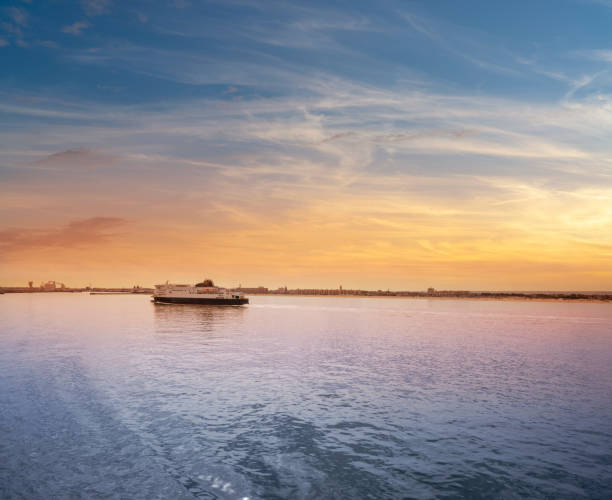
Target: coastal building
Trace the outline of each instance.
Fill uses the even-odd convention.
[[[49,281],[45,283],[41,283],[40,288],[43,291],[55,291],[57,287],[57,286],[55,281]]]

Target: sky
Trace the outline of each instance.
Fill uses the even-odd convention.
[[[612,290],[612,0],[466,1],[253,1],[5,0],[0,6],[0,284],[21,286],[53,279],[71,286],[147,286],[166,281],[193,283],[207,276],[223,285],[420,290],[426,288],[473,290]]]

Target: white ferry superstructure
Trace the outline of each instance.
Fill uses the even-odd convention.
[[[154,302],[165,303],[194,304],[225,305],[239,305],[248,304],[249,300],[243,293],[229,290],[225,288],[215,286],[211,280],[205,280],[195,285],[177,284],[172,284],[168,283],[156,285],[153,295]]]

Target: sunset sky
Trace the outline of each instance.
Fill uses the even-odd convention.
[[[166,280],[191,283],[208,276],[223,285],[385,289],[418,290],[427,287],[480,290],[612,290],[612,1],[607,0],[330,2],[234,1],[7,0],[0,9],[0,285],[26,285],[27,281],[58,280],[72,286],[149,286]]]

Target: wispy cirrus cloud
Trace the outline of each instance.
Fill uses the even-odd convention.
[[[594,49],[596,50],[581,51],[577,52],[577,54],[586,56],[593,59],[605,62],[612,62],[612,49]]]
[[[72,24],[62,27],[61,31],[64,33],[71,34],[77,36],[82,34],[84,30],[90,26],[89,22],[85,21],[78,21]]]
[[[459,57],[484,70],[515,76],[521,76],[520,71],[507,65],[502,65],[497,62],[479,57],[473,55],[473,42],[464,36],[456,36],[452,40],[447,30],[442,30],[433,26],[430,20],[409,12],[403,12],[402,16],[413,30],[430,40],[441,48],[454,56]]]
[[[601,72],[596,74],[590,75],[583,75],[579,78],[571,82],[570,88],[563,98],[566,100],[568,100],[573,97],[575,93],[588,86],[594,81]]]
[[[370,143],[369,150],[391,144],[398,151],[437,154],[467,153],[477,155],[528,158],[591,159],[604,158],[607,153],[603,143],[598,146],[600,150],[581,148],[582,140],[592,141],[609,133],[610,125],[602,101],[552,105],[522,104],[511,100],[418,92],[382,91],[338,83],[307,82],[302,79],[301,83],[319,94],[298,99],[283,97],[234,102],[201,101],[195,106],[173,106],[166,112],[140,108],[138,115],[106,107],[102,109],[65,111],[23,105],[19,106],[1,105],[1,109],[33,116],[62,117],[96,123],[94,141],[103,141],[106,134],[156,137],[156,143],[163,144],[190,137],[230,144],[235,141],[257,148],[272,144],[313,148],[313,154],[319,144],[327,154],[334,143],[334,154],[350,158],[356,142]],[[85,130],[81,130],[80,136],[88,140]],[[340,148],[340,138],[348,143]]]

